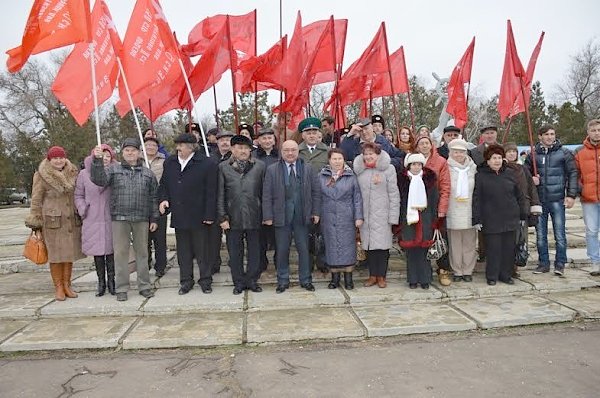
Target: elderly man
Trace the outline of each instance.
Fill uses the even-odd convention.
[[[157,222],[157,230],[149,234],[148,247],[148,265],[151,266],[152,256],[152,246],[154,246],[155,258],[154,268],[156,277],[160,277],[164,276],[167,263],[167,248],[166,239],[167,215],[161,215]],[[159,151],[160,145],[158,139],[153,137],[145,137],[144,144],[149,163],[150,168],[159,183],[162,177],[165,155]]]
[[[391,159],[391,163],[398,169],[401,169],[404,156],[404,152],[392,146],[390,142],[383,136],[375,134],[372,124],[371,119],[366,118],[360,120],[355,124],[353,124],[351,130],[341,144],[340,148],[344,151],[346,160],[351,163],[361,152],[361,147],[364,142],[369,142],[379,144],[384,151],[387,152]]]
[[[319,134],[321,126],[321,121],[317,118],[311,117],[303,120],[299,123],[298,129],[302,134],[303,141],[299,146],[299,156],[312,167],[315,175],[318,175],[322,168],[328,164],[328,146],[319,140]]]
[[[177,256],[180,269],[180,295],[187,294],[194,286],[193,259],[197,259],[199,268],[200,278],[198,282],[203,292],[212,293],[212,277],[210,261],[207,257],[207,236],[210,227],[216,220],[217,180],[218,173],[217,162],[213,157],[207,158],[202,151],[198,151],[198,145],[194,136],[185,133],[178,136],[175,140],[177,147],[177,154],[172,155],[165,161],[163,174],[159,188],[160,212],[164,215],[168,209],[171,213],[171,227],[175,228],[175,233],[177,244]]]
[[[229,159],[231,155],[231,145],[230,143],[231,139],[234,135],[231,131],[222,130],[216,134],[217,144],[217,150],[211,153],[211,155],[216,157],[219,162]]]
[[[217,212],[221,228],[226,232],[227,240],[227,247],[230,259],[229,264],[234,285],[233,294],[237,295],[248,289],[254,292],[261,292],[262,288],[257,283],[261,273],[260,266],[260,252],[259,237],[262,220],[262,213],[261,202],[265,165],[262,161],[251,158],[252,141],[245,136],[239,135],[232,138],[232,157],[228,160],[219,164],[219,180]],[[247,244],[248,254],[246,271],[244,271],[244,237]]]
[[[153,129],[149,128],[143,132],[143,137],[145,142],[147,138],[151,138],[156,139],[156,142],[159,143],[158,145],[158,152],[164,155],[165,159],[169,155],[168,151],[161,145],[160,144],[158,140],[158,137],[156,133]]]
[[[461,129],[455,126],[451,125],[447,126],[443,129],[443,134],[442,138],[444,143],[437,149],[438,154],[447,160],[449,157],[449,143],[455,139],[461,137]],[[471,158],[471,151],[467,149],[467,153]]]
[[[480,129],[481,138],[484,141],[471,151],[471,156],[473,160],[478,166],[484,163],[483,155],[485,150],[488,146],[493,144],[497,144],[497,140],[498,130],[496,126],[487,126]]]
[[[157,180],[152,171],[143,165],[143,161],[140,157],[140,142],[135,138],[126,138],[122,145],[123,162],[104,168],[102,147],[98,146],[94,149],[94,158],[91,169],[90,176],[93,183],[100,186],[108,186],[112,188],[111,197],[112,237],[113,241],[116,276],[116,295],[118,301],[126,301],[129,287],[129,242],[132,237],[136,260],[137,284],[140,295],[150,299],[154,294],[151,289],[148,262],[148,233],[157,230],[158,211],[157,204]]]
[[[289,139],[282,144],[282,159],[267,168],[263,189],[263,223],[267,225],[274,225],[277,251],[277,293],[283,293],[289,286],[289,255],[292,232],[299,259],[299,277],[301,287],[309,291],[314,291],[310,269],[308,243],[309,225],[319,223],[321,201],[320,188],[318,180],[312,169],[299,156],[298,143]]]

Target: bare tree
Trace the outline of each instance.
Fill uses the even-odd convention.
[[[592,39],[575,55],[571,57],[571,64],[565,80],[558,88],[563,100],[572,102],[579,111],[588,119],[600,116],[600,43],[596,39]]]

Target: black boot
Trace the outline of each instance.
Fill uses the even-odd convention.
[[[115,295],[116,294],[115,289],[115,271],[114,256],[113,254],[105,256],[106,262],[107,282],[107,286],[108,290],[111,295]]]
[[[329,289],[335,289],[339,287],[340,281],[340,272],[333,272],[331,273],[332,277],[331,281],[328,286]]]
[[[104,295],[106,290],[105,265],[105,256],[94,256],[94,262],[98,279],[97,291],[95,295],[99,297]]]
[[[344,272],[344,285],[347,290],[351,290],[354,289],[353,277],[353,273],[351,272]]]

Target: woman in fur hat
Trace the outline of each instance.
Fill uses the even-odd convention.
[[[411,289],[416,289],[419,283],[423,289],[429,289],[432,278],[432,271],[430,262],[427,258],[427,252],[433,241],[433,232],[438,223],[438,197],[437,178],[435,172],[424,166],[426,162],[425,157],[419,153],[407,154],[404,161],[405,169],[398,175],[398,184],[400,196],[400,223],[402,227],[400,245],[407,253],[407,280]]]
[[[53,146],[48,150],[46,159],[41,162],[38,169],[33,178],[30,214],[26,217],[25,225],[34,230],[42,230],[45,243],[47,247],[51,274],[55,288],[55,296],[57,300],[62,301],[67,297],[74,298],[78,296],[71,288],[71,278],[73,262],[84,257],[81,248],[81,220],[78,215],[74,202],[74,191],[78,174],[78,168],[67,159],[65,150],[58,146]]]

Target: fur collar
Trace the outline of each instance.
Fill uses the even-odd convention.
[[[47,184],[60,193],[69,193],[74,191],[75,186],[78,173],[78,169],[67,159],[64,169],[61,171],[54,169],[51,164],[46,158],[40,164],[38,170],[39,175]]]
[[[423,173],[422,178],[426,188],[430,188],[437,185],[437,180],[435,172],[427,167],[423,167]],[[398,184],[400,191],[405,190],[407,191],[410,184],[410,178],[408,175],[408,170],[404,169],[398,174]]]
[[[386,171],[391,164],[391,159],[389,155],[386,151],[382,150],[378,158],[377,157],[376,165],[375,169],[379,171]],[[354,171],[358,175],[365,171],[366,169],[362,153],[354,159],[353,166]]]

